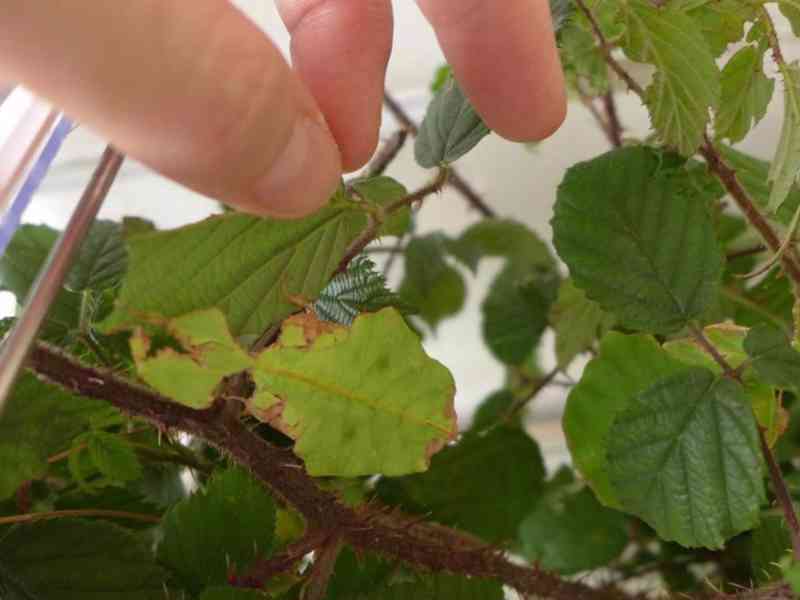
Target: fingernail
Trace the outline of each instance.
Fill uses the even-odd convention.
[[[268,214],[278,217],[296,217],[306,215],[318,209],[327,202],[330,196],[336,188],[341,174],[338,152],[334,141],[324,124],[309,116],[298,117],[288,143],[273,167],[256,186],[255,193],[261,207]]]

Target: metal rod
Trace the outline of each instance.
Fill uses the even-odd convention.
[[[1,414],[16,380],[26,360],[49,309],[60,291],[73,260],[110,189],[125,157],[108,145],[66,228],[50,252],[46,263],[29,292],[24,309],[15,326],[0,349],[0,410]]]

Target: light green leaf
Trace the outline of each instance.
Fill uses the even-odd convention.
[[[645,0],[631,0],[621,4],[623,17],[627,27],[623,44],[626,53],[632,60],[653,64],[657,71],[650,86],[645,90],[645,100],[650,112],[653,126],[663,141],[684,155],[691,156],[700,144],[709,119],[709,111],[718,105],[720,93],[720,74],[710,50],[697,23],[682,11],[670,7],[658,8]]]
[[[581,20],[573,19],[564,26],[559,36],[559,48],[565,75],[572,85],[585,93],[593,95],[602,95],[609,90],[608,66],[591,30]]]
[[[456,81],[451,77],[436,94],[428,108],[415,141],[415,157],[420,167],[431,168],[451,163],[467,153],[491,132],[472,106]]]
[[[654,528],[661,538],[689,547],[721,548],[727,539],[758,524],[760,506],[765,500],[761,459],[756,422],[749,402],[738,384],[727,378],[718,378],[705,368],[689,368],[652,386],[636,396],[629,408],[617,415],[611,429],[608,453],[610,481],[624,509],[638,516]]]
[[[788,65],[779,65],[783,77],[784,89],[784,116],[780,139],[769,172],[768,180],[773,184],[767,209],[771,212],[777,212],[786,199],[792,186],[797,181],[797,175],[800,170],[800,63],[794,62]]]
[[[397,292],[403,300],[415,308],[417,315],[421,318],[434,330],[441,321],[460,312],[464,304],[466,293],[466,286],[460,273],[448,263],[445,257],[445,241],[442,235],[434,234],[415,238],[408,243],[405,252],[405,276]]]
[[[196,593],[208,585],[225,584],[231,567],[240,573],[257,557],[268,556],[273,546],[275,523],[275,504],[261,485],[240,468],[233,468],[216,474],[206,487],[173,507],[162,519],[163,539],[158,548],[159,560],[176,572],[187,587]]]
[[[668,166],[674,158],[644,147],[628,147],[612,151],[592,160],[572,167],[559,187],[553,220],[554,244],[559,254],[569,267],[573,282],[604,309],[615,314],[622,326],[656,333],[668,333],[678,330],[697,317],[716,299],[723,270],[723,259],[705,198],[699,197],[686,169],[680,166]]]
[[[90,434],[87,443],[87,451],[96,468],[109,480],[120,482],[134,481],[142,477],[142,469],[136,454],[132,447],[118,435],[102,431],[95,431]]]
[[[419,339],[407,326],[400,315],[393,309],[384,309],[377,313],[364,314],[356,318],[351,329],[320,322],[309,315],[298,315],[285,322],[279,341],[256,359],[253,375],[258,389],[250,404],[251,410],[256,417],[268,422],[297,441],[293,450],[303,458],[310,475],[351,477],[378,473],[398,475],[427,470],[430,457],[456,434],[456,420],[453,405],[455,388],[452,377],[445,367],[425,354]]]
[[[257,590],[237,588],[226,586],[208,588],[204,591],[199,600],[264,600],[270,597]]]
[[[720,138],[729,138],[733,143],[742,140],[754,125],[758,123],[765,115],[774,90],[775,81],[765,76],[763,69],[763,54],[756,46],[744,46],[728,62],[722,71],[720,108],[716,114],[715,125],[715,133]]]
[[[664,352],[652,337],[644,335],[625,335],[610,331],[602,340],[597,357],[589,362],[580,381],[569,394],[563,419],[563,427],[574,463],[604,505],[614,508],[620,508],[619,500],[609,481],[607,453],[610,432],[616,415],[627,408],[632,398],[662,379],[683,370],[685,366]]]
[[[622,553],[628,543],[627,520],[623,514],[600,505],[591,490],[585,487],[578,492],[554,493],[543,499],[521,525],[519,535],[522,553],[529,561],[536,562],[542,569],[555,571],[563,575],[568,575],[605,566]]]
[[[751,540],[751,564],[752,576],[758,583],[762,584],[781,579],[782,571],[779,564],[782,560],[791,555],[791,540],[784,516],[777,514],[768,514],[762,518],[760,526],[754,531]]]
[[[375,589],[370,593],[361,596],[358,600],[503,600],[504,596],[502,586],[497,582],[485,579],[471,578],[445,574],[439,574],[424,577],[417,582],[383,586]]]
[[[698,25],[703,36],[715,57],[722,55],[729,45],[738,41],[744,36],[744,24],[755,19],[755,4],[738,0],[678,0],[669,4],[671,8],[684,10]]]
[[[788,561],[783,570],[783,578],[789,585],[792,591],[796,594],[800,594],[800,562]]]
[[[549,320],[555,332],[556,337],[555,348],[558,366],[563,368],[569,365],[576,356],[592,347],[593,343],[603,336],[605,332],[613,326],[614,318],[602,310],[598,304],[588,299],[583,291],[576,287],[571,279],[564,279],[560,286],[557,300],[550,310]]]
[[[389,176],[378,176],[369,178],[361,178],[348,182],[348,186],[354,191],[359,199],[376,207],[385,207],[394,201],[404,198],[408,193],[407,188]],[[407,233],[411,226],[411,211],[408,206],[389,215],[379,232],[380,236],[401,236]]]
[[[765,210],[768,206],[772,187],[768,182],[770,165],[767,161],[763,161],[723,144],[718,144],[718,148],[726,163],[736,171],[737,179],[758,206]],[[785,225],[789,224],[796,209],[800,204],[800,190],[795,183],[791,188],[784,202],[772,217],[779,222]]]
[[[426,473],[393,479],[380,479],[377,492],[386,503],[402,506],[405,510],[429,515],[433,520],[474,533],[488,542],[499,542],[513,539],[521,522],[537,502],[544,486],[544,466],[537,444],[519,428],[497,427],[485,434],[471,433],[465,435],[458,444],[448,447],[433,458],[430,469]]]
[[[305,219],[294,221],[263,219],[233,213],[212,217],[196,224],[174,230],[136,236],[129,241],[129,269],[114,311],[104,323],[106,330],[128,327],[154,314],[166,317],[176,317],[196,310],[216,307],[223,311],[234,335],[258,335],[298,309],[291,299],[300,296],[311,302],[328,282],[351,242],[366,225],[366,218],[362,212],[353,209],[330,206]]]
[[[17,305],[21,307],[58,236],[58,232],[45,226],[24,225],[18,229],[5,252],[0,258],[0,291],[9,291],[17,296]],[[53,342],[63,342],[73,330],[77,329],[80,309],[81,295],[62,290],[57,296],[48,313],[41,336]]]
[[[24,600],[164,600],[168,577],[166,572],[156,565],[151,551],[131,532],[107,522],[70,519],[59,519],[17,526],[0,535],[0,591],[4,583],[20,590],[14,598]]]
[[[764,381],[781,388],[800,389],[800,353],[794,349],[784,331],[772,325],[764,324],[751,329],[744,342],[744,349],[750,357],[753,363],[753,368]]]
[[[44,384],[32,375],[23,374],[13,389],[9,402],[0,416],[0,500],[11,496],[24,481],[43,477],[48,471],[48,457],[69,447],[73,439],[88,428],[91,416],[107,409],[107,405],[101,402],[72,395],[52,386]]]
[[[82,244],[71,269],[65,281],[64,286],[68,291],[79,292],[88,290],[99,291],[118,285],[122,279],[127,268],[127,253],[124,240],[122,226],[114,222],[101,220],[95,222]]]
[[[778,3],[778,7],[780,11],[786,18],[789,22],[792,30],[795,36],[800,36],[800,2],[797,0],[780,0]]]

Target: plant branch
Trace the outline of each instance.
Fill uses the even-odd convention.
[[[312,529],[320,529],[338,537],[357,550],[377,553],[422,569],[496,579],[524,594],[563,600],[609,600],[624,597],[617,589],[594,589],[580,582],[565,581],[555,574],[511,562],[502,552],[489,546],[477,546],[472,537],[449,528],[411,521],[398,514],[367,508],[356,509],[343,505],[334,494],[320,489],[291,450],[272,446],[237,420],[224,418],[224,404],[218,401],[209,409],[197,410],[173,403],[152,391],[103,370],[87,367],[52,346],[38,344],[31,355],[29,365],[41,378],[83,396],[107,401],[129,415],[146,419],[162,430],[178,429],[198,437],[223,451],[235,461],[246,468],[278,498],[298,510],[306,519]]]
[[[608,133],[610,141],[614,147],[621,147],[623,143],[622,133],[623,129],[618,116],[616,104],[612,91],[610,89],[601,97],[605,111],[607,115]]]
[[[396,158],[404,146],[408,136],[408,129],[401,129],[390,137],[369,165],[367,169],[367,177],[375,177],[383,174],[389,166]]]
[[[534,398],[545,388],[550,385],[555,377],[561,371],[560,367],[556,367],[539,379],[535,381],[534,385],[531,391],[523,397],[514,401],[500,421],[508,423]]]
[[[765,437],[763,430],[759,428],[760,441],[762,452],[766,461],[777,501],[780,506],[789,529],[793,552],[794,560],[800,562],[800,524],[797,517],[792,499],[785,480],[772,450],[769,446]]]
[[[722,354],[705,334],[701,327],[696,324],[692,323],[689,328],[693,336],[699,344],[714,360],[723,370],[725,374],[736,379],[740,379],[739,375]]]
[[[124,511],[93,509],[76,509],[74,510],[66,510],[42,512],[0,517],[0,526],[14,524],[62,518],[98,518],[121,519],[132,520],[156,524],[161,522],[161,517],[156,515],[144,514]]]
[[[761,253],[767,250],[767,247],[763,244],[759,244],[750,247],[744,248],[737,250],[731,252],[726,255],[726,260],[729,262],[736,259],[750,256]]]
[[[592,29],[598,42],[606,62],[613,71],[627,84],[628,88],[644,100],[644,89],[633,78],[619,63],[612,55],[613,47],[608,41],[602,31],[594,15],[583,0],[576,0],[577,5],[589,21]]]
[[[476,210],[483,216],[489,218],[493,218],[497,216],[496,212],[487,203],[456,170],[450,167],[450,175],[448,180],[448,184],[460,193],[470,206]],[[415,137],[418,135],[419,128],[410,117],[396,99],[387,92],[384,93],[384,104],[402,126]]]
[[[243,576],[233,574],[228,580],[233,587],[261,588],[273,577],[286,572],[307,555],[321,547],[325,542],[329,535],[327,531],[318,529],[311,529],[302,538],[290,544],[280,553],[270,558],[256,561]]]

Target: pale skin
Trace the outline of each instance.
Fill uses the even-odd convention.
[[[344,173],[361,167],[377,146],[385,72],[392,41],[391,0],[277,0],[278,9],[292,37],[290,67],[269,39],[227,0],[128,0],[124,2],[65,0],[0,0],[0,80],[21,82],[112,142],[122,151],[184,185],[250,213],[286,217],[304,216],[324,204]],[[463,88],[490,128],[504,137],[518,141],[540,140],[552,134],[565,118],[566,104],[563,78],[555,45],[547,0],[418,0]]]

